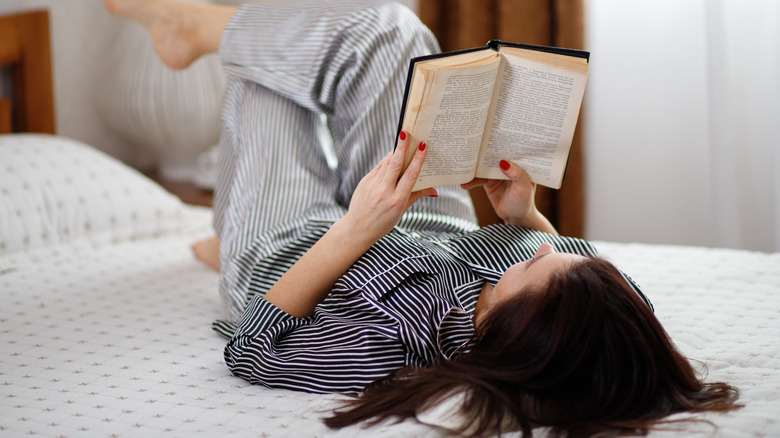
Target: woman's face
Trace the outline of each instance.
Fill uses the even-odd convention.
[[[584,259],[584,256],[566,253],[557,253],[551,244],[543,243],[532,258],[524,262],[517,263],[508,269],[501,278],[489,296],[487,305],[488,310],[520,292],[529,286],[534,286],[544,285],[553,274],[575,262]]]

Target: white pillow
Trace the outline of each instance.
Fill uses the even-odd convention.
[[[87,247],[94,248],[132,240],[159,236],[181,227],[186,215],[186,208],[180,200],[134,169],[92,147],[68,138],[41,134],[0,134],[0,261],[8,267],[8,260],[40,261],[49,258],[67,255],[76,249]]]

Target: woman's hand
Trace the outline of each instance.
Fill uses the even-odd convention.
[[[436,196],[437,192],[433,188],[412,192],[413,187],[419,175],[427,152],[425,143],[421,143],[417,146],[409,166],[404,170],[404,161],[410,146],[410,136],[402,131],[399,135],[396,149],[383,158],[378,165],[361,180],[353,194],[348,211],[342,220],[352,231],[353,237],[372,243],[387,234],[398,222],[403,214],[420,198],[426,196]]]
[[[395,152],[387,156],[367,175],[362,179],[354,193],[347,214],[335,223],[273,286],[263,298],[289,314],[299,318],[312,315],[317,304],[321,302],[341,275],[380,238],[389,232],[397,223],[405,211],[422,196],[436,196],[435,188],[411,192],[424,161],[426,149],[423,143],[418,147],[408,168],[403,172],[404,159],[409,146],[409,135],[401,133]]]
[[[547,219],[537,210],[535,203],[536,184],[532,183],[526,172],[518,166],[506,160],[501,160],[500,167],[503,174],[507,176],[510,180],[480,179],[475,179],[460,186],[467,190],[479,186],[483,187],[494,209],[498,215],[505,223],[527,227],[554,234],[558,233]]]

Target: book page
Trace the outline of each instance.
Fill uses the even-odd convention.
[[[428,154],[414,190],[437,186],[463,183],[469,181],[473,178],[482,138],[497,75],[499,57],[495,53],[489,63],[472,67],[446,68],[433,72],[430,99],[423,114],[418,119],[418,126],[411,131],[413,146],[424,140],[428,147]]]
[[[507,55],[502,62],[502,78],[496,90],[495,104],[490,113],[484,148],[479,163],[477,177],[496,179],[507,179],[497,166],[501,159],[509,160],[524,168],[533,182],[554,188],[560,188],[565,170],[587,78],[587,63],[582,59],[574,70],[553,65],[549,62],[544,62]],[[565,60],[577,63],[577,59]]]

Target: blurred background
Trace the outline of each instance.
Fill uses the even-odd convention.
[[[584,169],[584,237],[594,240],[729,247],[763,251],[780,251],[780,61],[780,2],[772,0],[584,0],[584,48],[591,52],[591,69],[580,128]],[[0,0],[0,14],[48,8],[50,16],[57,132],[94,146],[142,170],[160,165],[160,155],[138,144],[155,129],[124,130],[110,119],[113,112],[134,111],[119,90],[108,99],[101,90],[117,87],[118,66],[128,45],[138,58],[152,47],[127,40],[138,31],[133,24],[109,15],[98,0]],[[198,118],[212,119],[224,79],[215,67],[219,60],[208,60],[184,77],[164,79],[200,89]],[[171,178],[194,178],[193,158],[216,142],[205,123],[194,151],[182,149],[180,157],[166,157]],[[402,2],[417,12],[421,8],[417,0]],[[172,73],[160,70],[160,79]],[[177,100],[177,94],[160,99]],[[511,23],[512,16],[500,18]]]

